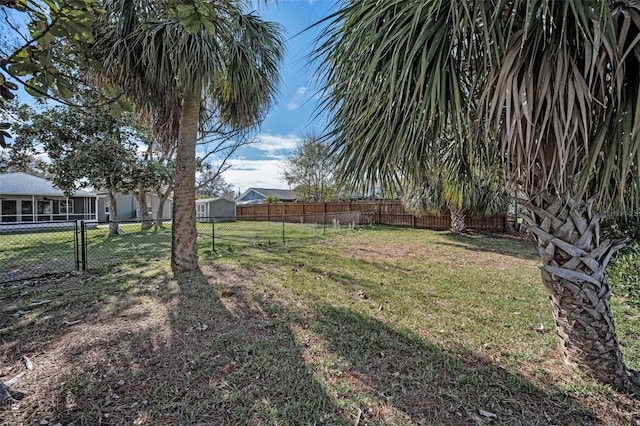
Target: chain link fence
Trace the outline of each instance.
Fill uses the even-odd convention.
[[[153,227],[144,231],[140,222],[119,222],[119,235],[109,236],[109,225],[86,221],[62,221],[15,224],[0,224],[0,283],[32,278],[49,274],[91,269],[130,260],[147,260],[164,257],[171,254],[171,229],[170,222],[164,223],[162,227]]]
[[[4,282],[40,276],[45,274],[70,271],[78,268],[78,222],[72,221],[64,222],[41,222],[30,224],[0,224],[0,282]]]
[[[267,245],[278,243],[290,244],[300,243],[329,234],[335,233],[349,229],[355,229],[363,225],[373,225],[375,217],[375,212],[368,213],[366,212],[353,211],[349,212],[326,213],[301,215],[300,214],[284,215],[277,217],[271,216],[270,220],[262,219],[237,221],[232,217],[220,217],[198,218],[198,235],[203,239],[208,239],[211,243],[214,251],[226,246],[244,246]]]
[[[86,221],[68,221],[64,222],[45,222],[18,224],[0,224],[0,283],[33,278],[48,274],[92,269],[129,261],[147,261],[170,257],[171,251],[172,230],[170,221],[163,222],[163,226],[154,226],[145,230],[139,221],[119,222],[119,235],[109,236],[109,225]],[[236,222],[234,217],[197,218],[198,249],[202,252],[213,252],[234,247],[263,246],[274,244],[285,244],[293,246],[330,234],[356,228],[365,224],[372,224],[370,216],[362,212],[343,212],[309,215],[282,216],[276,221],[246,221]]]

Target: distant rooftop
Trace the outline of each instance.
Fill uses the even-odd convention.
[[[296,199],[294,191],[286,189],[268,188],[257,188],[253,187],[247,189],[244,193],[237,198],[237,201],[243,201],[246,196],[252,192],[258,193],[265,198],[269,196],[274,196],[283,201],[292,201]]]

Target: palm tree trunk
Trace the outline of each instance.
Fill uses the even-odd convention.
[[[560,338],[565,363],[580,370],[600,381],[621,390],[630,389],[633,385],[620,351],[610,304],[611,289],[605,269],[613,253],[624,245],[624,241],[599,241],[599,217],[591,212],[592,201],[575,200],[569,197],[568,203],[549,193],[544,193],[528,204],[529,217],[525,217],[529,230],[535,235],[542,260],[542,281],[550,293],[557,333]]]
[[[452,232],[459,233],[465,230],[466,226],[465,220],[466,216],[464,210],[454,209],[450,208],[450,218],[451,222],[450,227]]]
[[[196,162],[195,153],[199,119],[201,98],[199,89],[192,92],[186,91],[183,98],[178,141],[175,173],[174,190],[172,245],[172,270],[175,272],[196,269],[198,265],[196,224],[195,219],[195,180]]]

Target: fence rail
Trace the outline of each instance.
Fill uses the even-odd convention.
[[[326,215],[356,211],[363,212],[370,216],[370,223],[376,224],[398,226],[407,226],[415,228],[443,230],[450,228],[450,214],[434,215],[414,215],[406,211],[401,202],[397,201],[377,201],[375,202],[338,202],[316,203],[272,203],[236,206],[236,220],[277,221],[284,215],[292,221],[303,220],[309,220],[313,222],[318,222],[319,215]],[[507,214],[490,216],[467,216],[466,221],[466,228],[485,231],[506,231],[508,226]]]

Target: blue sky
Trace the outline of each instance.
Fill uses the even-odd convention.
[[[232,161],[233,167],[224,173],[225,180],[242,192],[251,187],[288,188],[280,176],[282,163],[291,153],[300,138],[311,133],[320,133],[325,129],[321,119],[314,119],[317,103],[317,86],[314,75],[315,69],[308,65],[307,56],[312,51],[315,38],[320,32],[319,28],[304,30],[324,17],[335,8],[335,0],[279,0],[266,5],[263,3],[257,6],[257,10],[264,20],[278,22],[286,32],[286,53],[282,68],[282,81],[277,101],[258,131],[255,143],[241,149]]]
[[[323,132],[325,126],[320,119],[315,119],[317,102],[317,87],[314,74],[316,70],[308,64],[308,56],[313,49],[315,40],[322,29],[318,27],[303,31],[326,16],[336,8],[336,0],[273,0],[266,2],[262,0],[253,0],[256,11],[263,19],[279,23],[285,32],[286,51],[281,70],[281,83],[276,102],[255,135],[256,142],[239,150],[231,161],[232,167],[223,174],[224,179],[234,186],[235,190],[243,192],[250,187],[287,188],[287,184],[281,178],[282,162],[290,156],[297,143],[303,136]],[[21,101],[29,103],[33,99],[20,87],[18,94]]]

